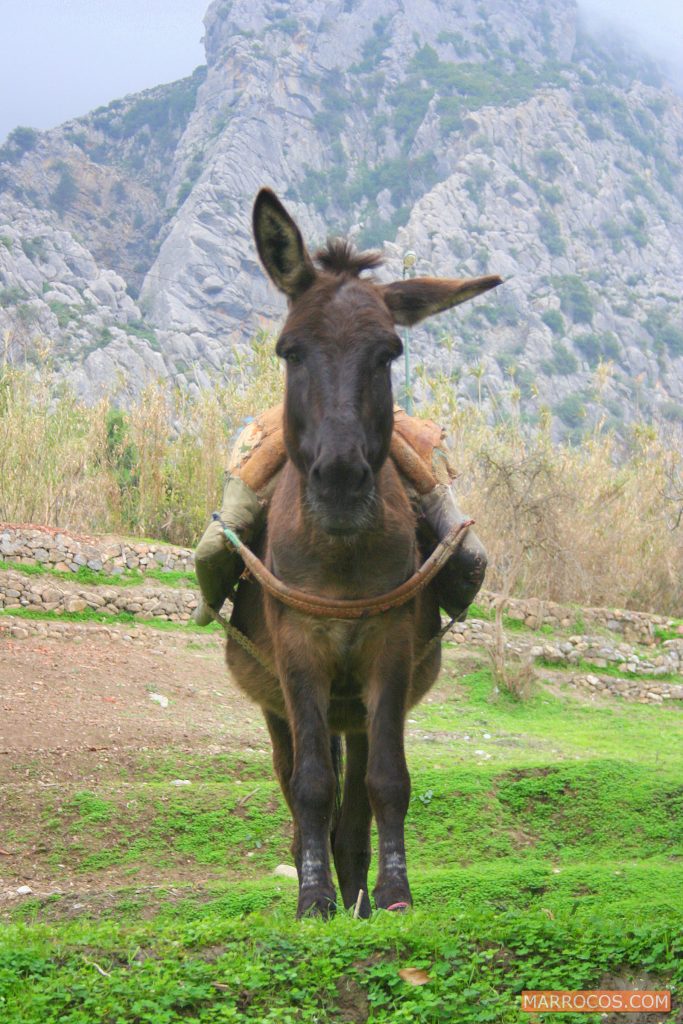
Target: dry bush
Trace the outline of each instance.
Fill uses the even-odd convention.
[[[69,391],[57,388],[49,374],[42,376],[31,372],[6,368],[0,371],[0,521],[77,526],[82,529],[99,530],[107,527],[118,502],[115,483],[106,463],[106,402],[86,409]]]
[[[680,615],[683,608],[683,525],[676,519],[682,500],[680,484],[683,461],[683,438],[673,430],[650,425],[635,426],[626,441],[598,431],[578,445],[562,444],[552,439],[549,416],[531,430],[513,416],[491,427],[475,405],[458,409],[437,398],[428,412],[447,427],[461,476],[455,484],[461,506],[477,520],[477,530],[489,551],[488,587],[499,593],[587,605],[624,607]]]
[[[0,521],[45,523],[81,532],[122,532],[192,545],[199,539],[212,511],[219,504],[223,473],[231,444],[247,418],[282,399],[282,373],[270,339],[261,334],[238,362],[229,383],[189,393],[169,388],[163,381],[150,383],[124,411],[105,398],[93,408],[80,401],[58,379],[47,362],[37,370],[0,367]]]

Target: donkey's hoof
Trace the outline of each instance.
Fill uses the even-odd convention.
[[[308,917],[320,917],[326,920],[332,917],[336,912],[336,901],[334,896],[317,895],[312,893],[300,896],[297,909],[297,919]]]
[[[376,888],[374,892],[374,898],[376,909],[396,913],[403,913],[411,909],[412,903],[411,893],[405,884],[401,884],[394,886],[388,885]]]

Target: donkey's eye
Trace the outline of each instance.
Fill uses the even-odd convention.
[[[377,368],[383,369],[389,367],[393,361],[395,357],[394,353],[386,352],[379,356],[376,363]]]
[[[303,358],[301,354],[298,351],[292,350],[285,353],[283,357],[286,363],[291,366],[297,366],[302,364]]]

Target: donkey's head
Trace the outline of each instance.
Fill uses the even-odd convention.
[[[410,325],[473,297],[499,284],[500,278],[491,276],[468,280],[411,279],[384,285],[358,275],[382,262],[378,253],[355,253],[347,242],[331,242],[312,259],[304,244],[299,229],[273,192],[262,188],[256,199],[253,213],[254,233],[259,254],[269,277],[288,298],[289,313],[275,350],[286,361],[285,439],[288,455],[305,481],[307,503],[321,528],[331,534],[354,534],[374,521],[376,475],[389,454],[393,423],[391,364],[403,351],[395,325]]]

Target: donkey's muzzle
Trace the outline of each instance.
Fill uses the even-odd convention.
[[[337,455],[327,456],[323,452],[316,460],[310,470],[308,482],[308,494],[309,502],[323,530],[332,534],[352,534],[367,526],[369,510],[373,504],[374,480],[372,470],[362,454],[358,453],[352,458]]]

